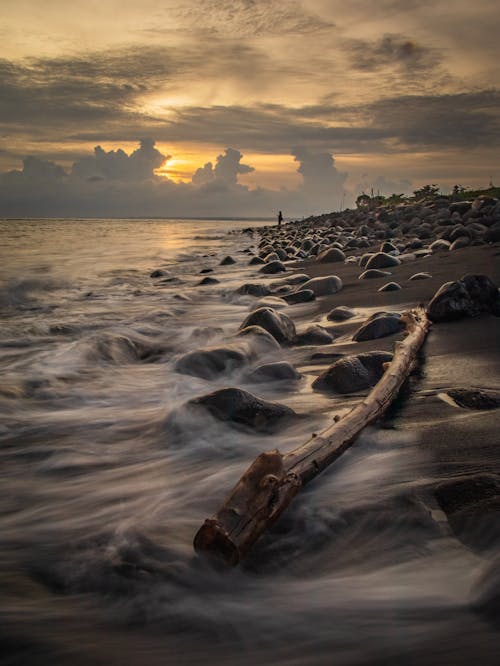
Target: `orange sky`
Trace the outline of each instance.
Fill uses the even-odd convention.
[[[304,172],[294,154],[306,149],[310,167],[313,154],[332,154],[344,188],[354,188],[362,182],[407,183],[410,189],[430,180],[448,187],[457,181],[479,187],[499,178],[498,166],[500,95],[497,65],[500,55],[497,3],[492,1],[440,0],[381,0],[376,3],[360,0],[268,0],[261,2],[211,0],[75,1],[2,0],[2,58],[0,66],[0,173],[19,168],[27,154],[59,164],[68,170],[100,144],[107,152],[121,148],[130,156],[142,137],[151,137],[162,154],[172,156],[161,173],[176,182],[190,183],[195,171],[230,148],[242,152],[242,163],[254,168],[239,170],[238,182],[250,189],[301,188]]]

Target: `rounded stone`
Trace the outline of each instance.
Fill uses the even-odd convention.
[[[289,344],[293,342],[296,334],[295,326],[292,320],[285,314],[276,312],[273,308],[267,307],[262,307],[250,313],[245,319],[240,328],[241,329],[254,325],[259,326],[267,331],[281,344]]]
[[[366,269],[377,268],[377,269],[397,266],[400,264],[400,260],[398,258],[383,252],[379,252],[370,257],[366,265]]]
[[[318,254],[316,261],[320,263],[326,263],[343,262],[345,259],[345,255],[343,251],[335,247],[333,247],[323,251]]]
[[[313,278],[301,285],[299,291],[312,290],[316,296],[320,296],[334,294],[341,290],[343,285],[341,279],[337,276],[334,275],[330,276]]]
[[[275,274],[281,272],[285,272],[286,268],[282,262],[277,260],[264,264],[258,271],[264,274]]]
[[[389,282],[378,289],[379,292],[396,291],[400,290],[403,288],[398,283],[394,282]]]
[[[334,363],[313,382],[312,389],[317,390],[345,394],[370,388],[376,384],[384,373],[384,365],[392,360],[392,354],[388,352],[377,351],[352,355],[341,358]]]

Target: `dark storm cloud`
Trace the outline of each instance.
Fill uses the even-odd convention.
[[[421,150],[430,149],[492,147],[500,145],[500,90],[488,90],[474,93],[424,96],[410,96],[381,100],[366,107],[366,115],[372,125],[383,131],[390,132],[402,147],[407,146],[416,147]]]
[[[262,188],[252,189],[238,183],[238,175],[252,172],[254,168],[241,162],[243,155],[237,150],[229,148],[217,157],[214,168],[211,162],[196,172],[192,184],[176,183],[156,175],[155,170],[159,164],[168,158],[154,148],[154,140],[142,140],[140,147],[129,156],[122,150],[108,151],[96,146],[94,154],[76,162],[69,171],[52,162],[34,157],[25,158],[22,170],[14,170],[0,175],[0,216],[128,216],[273,215],[285,199],[289,213],[302,214],[321,211],[324,207],[332,209],[340,204],[340,188],[346,176],[336,170],[333,157],[324,152],[316,153],[299,148],[294,151],[303,177],[303,185],[295,190],[278,192]],[[321,174],[317,180],[314,174]]]
[[[237,181],[239,175],[253,172],[254,168],[241,162],[243,155],[238,151],[228,147],[223,155],[218,155],[215,168],[210,161],[197,170],[193,176],[192,181],[195,184],[201,185],[213,182],[220,181],[230,185],[236,185]]]
[[[127,127],[132,123],[137,127],[139,119],[144,125],[155,120],[139,110],[143,97],[161,91],[167,95],[170,89],[178,87],[181,79],[184,85],[194,84],[200,78],[242,76],[249,86],[258,78],[265,79],[267,59],[262,53],[245,44],[213,42],[190,49],[172,49],[165,47],[151,47],[129,48],[77,57],[31,59],[18,62],[0,59],[0,128],[3,133],[19,133],[42,138],[48,130],[52,138],[77,130],[98,128],[104,132],[116,125]]]
[[[434,70],[441,61],[442,57],[437,49],[424,46],[403,35],[388,34],[375,41],[361,40],[357,39],[344,42],[343,46],[350,58],[352,67],[357,70],[372,72],[387,67],[396,67],[405,72],[411,73],[419,71]]]

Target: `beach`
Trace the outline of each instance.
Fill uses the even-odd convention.
[[[344,455],[306,487],[236,569],[215,570],[193,551],[192,539],[204,520],[218,510],[227,494],[259,453],[277,449],[286,454],[360,402],[374,384],[318,387],[317,380],[336,362],[356,354],[390,353],[403,334],[397,315],[418,305],[427,306],[444,283],[461,281],[464,275],[486,275],[496,287],[500,284],[499,202],[483,201],[454,209],[445,200],[412,209],[353,211],[275,225],[260,222],[186,224],[157,221],[2,223],[9,253],[3,269],[2,307],[6,321],[0,342],[2,372],[0,436],[4,495],[0,526],[3,542],[0,571],[3,594],[0,644],[9,664],[73,663],[220,664],[283,663],[360,665],[414,663],[445,664],[496,663],[498,646],[500,469],[498,441],[500,381],[498,296],[490,300],[471,288],[466,307],[433,323],[413,371],[388,413],[365,430]],[[216,404],[208,395],[234,388],[271,404],[264,420],[232,404]],[[368,319],[381,312],[394,333],[353,341]],[[370,263],[382,265],[386,275],[359,279]],[[26,251],[35,236],[40,252]],[[272,310],[257,319],[259,307]],[[391,281],[398,287],[380,292]]]

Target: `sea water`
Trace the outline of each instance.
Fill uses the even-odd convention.
[[[291,350],[264,352],[254,361],[285,360],[303,364],[304,378],[292,386],[278,382],[256,388],[240,372],[209,380],[178,373],[175,364],[180,355],[207,345],[228,343],[256,300],[234,292],[243,281],[260,281],[247,250],[256,251],[260,221],[110,220],[0,220],[0,489],[0,660],[2,664],[337,664],[468,663],[475,645],[481,645],[483,663],[496,654],[494,630],[472,609],[476,582],[482,571],[482,558],[462,546],[436,516],[425,492],[429,464],[419,445],[419,433],[368,431],[338,463],[299,495],[292,506],[239,569],[215,571],[193,554],[192,539],[205,518],[215,512],[232,486],[261,450],[291,450],[330,422],[329,399],[312,395],[305,361]],[[172,438],[168,420],[192,398],[232,385],[293,407],[304,418],[269,437],[200,415],[184,423],[183,438]],[[200,287],[201,270],[211,268],[219,283]],[[287,309],[289,316],[309,317],[308,304]],[[220,267],[224,256],[231,255],[237,263]],[[156,268],[165,272],[158,278],[149,277]],[[252,226],[257,233],[241,233]]]

